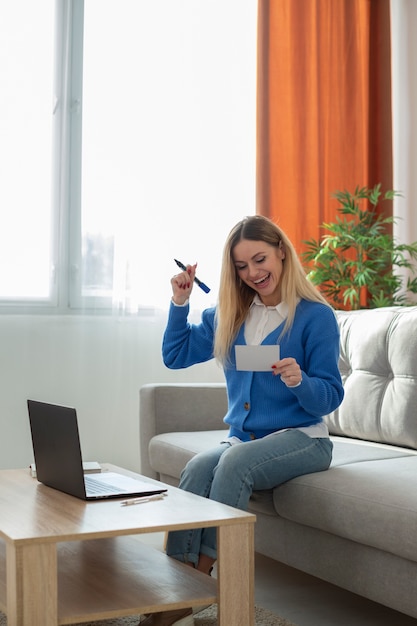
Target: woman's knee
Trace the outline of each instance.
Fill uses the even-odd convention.
[[[218,463],[225,449],[224,447],[220,447],[205,451],[197,454],[188,461],[181,473],[181,477],[180,484],[197,477],[201,478],[206,477],[208,480],[212,478],[214,470]]]
[[[211,464],[203,457],[197,454],[189,460],[183,469],[181,473],[181,480],[188,475],[192,475],[197,473],[204,472],[206,467],[209,472],[210,470]]]
[[[216,468],[216,472],[225,472],[226,474],[235,473],[248,465],[247,447],[243,444],[238,444],[229,447],[221,457]]]

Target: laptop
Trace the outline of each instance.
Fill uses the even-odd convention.
[[[84,475],[76,409],[32,400],[27,400],[37,480],[50,487],[84,500],[95,500],[111,498],[119,498],[149,496],[166,492],[167,489],[149,482],[139,480],[114,472],[107,472]]]

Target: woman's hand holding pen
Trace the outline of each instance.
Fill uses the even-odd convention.
[[[280,376],[282,381],[289,387],[293,387],[299,385],[302,380],[302,374],[301,369],[299,365],[295,359],[291,357],[287,357],[278,361],[272,365],[273,373],[276,376]]]
[[[183,305],[189,298],[192,291],[195,277],[197,264],[192,266],[187,264],[186,270],[172,277],[171,283],[173,294],[172,301],[178,305]]]

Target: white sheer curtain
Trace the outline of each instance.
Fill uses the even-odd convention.
[[[401,197],[397,197],[394,202],[394,215],[398,218],[394,226],[394,236],[398,242],[409,244],[417,240],[417,212],[415,206],[415,200],[417,192],[417,121],[416,117],[417,105],[417,75],[415,70],[417,62],[417,3],[413,0],[391,0],[392,85],[393,137],[394,189],[401,191]],[[405,269],[402,273],[407,276]]]
[[[394,179],[394,188],[402,193],[402,197],[395,199],[394,214],[400,218],[395,227],[395,235],[398,240],[405,243],[410,243],[417,240],[417,212],[415,204],[417,195],[417,77],[416,69],[417,63],[417,2],[413,0],[391,0],[392,46],[393,125]]]

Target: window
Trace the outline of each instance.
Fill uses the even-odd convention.
[[[5,281],[0,283],[0,298],[12,301],[18,296],[58,306],[61,310],[110,309],[135,312],[142,307],[165,307],[170,297],[169,279],[176,271],[174,256],[185,263],[198,262],[198,276],[213,289],[208,296],[196,288],[192,300],[196,307],[215,303],[224,237],[237,220],[255,212],[255,104],[256,0],[182,0],[176,3],[171,0],[75,0],[56,3],[56,53],[52,52],[53,3],[37,3],[34,11],[31,0],[6,3],[20,8],[12,31],[20,31],[22,8],[29,24],[36,17],[33,38],[21,61],[22,73],[29,74],[33,64],[42,73],[30,90],[45,106],[40,127],[40,114],[20,115],[29,123],[34,152],[29,163],[14,164],[14,184],[0,192],[3,205],[16,186],[29,195],[19,202],[28,214],[20,212],[12,235],[4,214],[2,231],[12,245],[1,254],[8,267],[20,266],[9,261],[12,250],[22,262],[21,272],[7,272],[15,292],[4,290]],[[20,248],[22,225],[31,217],[28,240],[32,242],[31,255]],[[44,59],[36,59],[32,53],[41,39],[45,47]],[[30,290],[36,281],[28,276],[28,264],[42,284],[37,293]],[[31,175],[37,183],[44,182],[43,190],[22,183]],[[55,97],[51,98],[52,61],[55,55]],[[15,96],[31,109],[28,91]],[[22,50],[27,45],[23,36],[15,45]],[[15,134],[10,133],[8,143],[14,146]],[[36,253],[39,266],[31,263]],[[3,145],[1,158],[8,159]],[[23,146],[24,131],[19,142]]]

